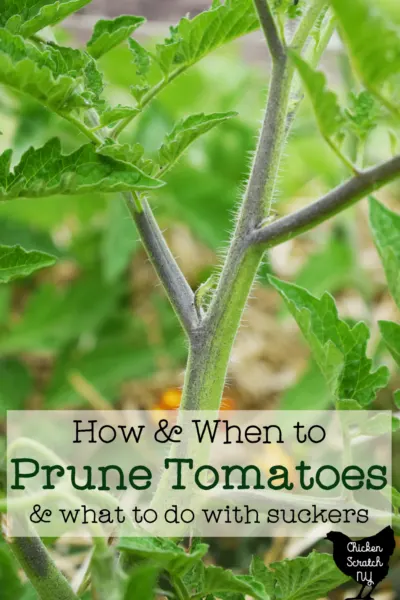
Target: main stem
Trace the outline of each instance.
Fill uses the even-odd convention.
[[[246,303],[266,248],[249,244],[254,232],[269,214],[274,197],[280,162],[288,129],[288,118],[294,72],[293,64],[288,60],[286,49],[277,40],[276,30],[266,0],[256,0],[256,5],[271,54],[273,66],[265,116],[246,191],[238,217],[236,228],[228,251],[216,291],[208,311],[200,326],[192,333],[181,406],[182,410],[219,410],[226,378],[230,356]],[[325,4],[325,0],[315,0],[300,23],[290,45],[300,51],[304,47],[310,31]]]
[[[215,294],[206,315],[199,326],[191,332],[189,354],[180,410],[205,410],[218,411],[223,393],[231,352],[246,303],[255,280],[265,249],[261,246],[251,245],[250,241],[255,231],[269,214],[273,202],[280,162],[288,130],[287,126],[294,70],[286,54],[272,49],[269,42],[273,65],[266,110],[248,184],[238,217],[237,223]],[[295,47],[302,48],[325,0],[316,0],[302,21],[292,43]],[[163,507],[170,491],[169,473],[164,471],[151,505],[158,510]],[[271,38],[271,31],[267,30],[265,36]]]
[[[285,129],[293,71],[284,57],[274,63],[265,116],[251,173],[233,237],[213,300],[201,327],[193,334],[189,355],[181,408],[188,410],[217,410],[220,404],[226,377],[231,350],[239,327],[243,312],[257,273],[264,252],[263,248],[249,246],[248,242],[254,230],[269,212],[273,199],[279,166],[286,135]]]

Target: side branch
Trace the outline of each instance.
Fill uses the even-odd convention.
[[[305,207],[290,215],[281,218],[265,227],[255,230],[249,239],[249,245],[263,245],[267,248],[276,246],[297,236],[311,229],[340,212],[381,187],[400,175],[400,155],[379,165],[364,171],[331,191],[317,201]]]
[[[168,296],[170,301],[180,320],[184,329],[189,337],[198,324],[199,319],[195,307],[194,294],[175,259],[170,251],[149,205],[145,200],[140,200],[140,210],[136,205],[134,195],[129,192],[122,194],[125,200],[132,217],[135,222],[141,237],[142,242]],[[92,127],[97,127],[99,123],[99,118],[95,110],[91,110],[88,114],[88,119]],[[96,146],[104,140],[104,134],[100,131]]]
[[[267,0],[254,0],[254,4],[258,14],[261,26],[263,30],[273,60],[280,60],[284,58],[286,53],[284,45],[280,38],[278,30],[269,5]]]
[[[194,294],[171,252],[148,204],[142,197],[141,201],[142,210],[138,211],[131,193],[124,194],[129,209],[137,227],[150,260],[160,279],[167,293],[168,297],[189,337],[199,323],[199,319],[195,306]]]

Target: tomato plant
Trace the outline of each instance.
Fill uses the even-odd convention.
[[[0,201],[86,195],[94,199],[112,195],[110,209],[122,225],[106,243],[129,255],[135,245],[129,215],[184,332],[189,349],[180,410],[219,410],[223,398],[229,360],[244,310],[266,252],[309,231],[369,196],[371,232],[395,303],[400,308],[400,217],[371,195],[400,175],[400,157],[396,149],[396,124],[400,116],[398,104],[398,67],[400,59],[400,34],[386,13],[369,0],[314,0],[295,2],[291,0],[214,0],[210,9],[192,18],[184,17],[163,42],[148,50],[132,36],[145,20],[134,15],[99,21],[83,50],[58,44],[51,28],[91,0],[30,1],[4,0],[0,17],[0,82],[18,96],[27,97],[53,121],[52,138],[14,158],[12,148],[0,156]],[[160,95],[210,53],[240,37],[262,29],[272,63],[266,106],[252,163],[229,243],[218,270],[193,290],[173,254],[154,215],[153,200],[168,187],[170,174],[190,145],[216,127],[231,124],[237,115],[232,110],[179,116],[157,151],[148,154],[139,140],[127,142],[123,136],[132,124],[145,118]],[[187,551],[176,541],[157,539],[121,539],[114,543],[96,538],[82,580],[71,585],[53,562],[42,540],[33,537],[6,540],[42,600],[70,600],[83,597],[112,600],[150,599],[166,593],[180,600],[253,597],[257,599],[316,600],[346,581],[328,555],[318,553],[266,565],[255,556],[247,576],[204,563],[207,545],[195,539]],[[370,331],[364,323],[352,323],[340,318],[334,299],[326,292],[319,298],[300,286],[270,276],[267,283],[275,289],[298,324],[329,393],[338,409],[360,409],[368,407],[389,380],[389,369],[382,364],[377,369],[366,352]],[[279,218],[272,209],[279,180],[292,165],[281,158],[305,93],[309,98],[322,137],[348,177],[312,203]],[[75,331],[93,331],[120,291],[104,299],[101,285],[94,281],[89,304],[83,312],[79,289],[59,299],[44,289],[36,304],[52,300],[52,311],[44,318],[29,321],[7,339],[0,339],[0,350],[7,355],[30,347],[29,331],[41,330],[40,347],[54,348],[71,341]],[[351,61],[356,87],[346,104],[329,87],[325,76],[317,67],[335,30],[339,32]],[[0,245],[0,283],[7,283],[55,263],[51,248],[28,250],[20,245]],[[135,70],[129,103],[110,106],[100,62],[122,44],[129,53],[123,55],[127,71]],[[391,154],[383,162],[366,166],[365,145],[378,123],[387,129]],[[395,362],[400,365],[400,324],[386,320],[378,323],[382,340]],[[23,592],[10,553],[0,554],[7,574],[5,598],[21,598]],[[63,142],[65,122],[85,142],[65,150]],[[155,500],[164,496],[167,477],[160,481]],[[76,310],[63,320],[64,309],[76,305]],[[46,331],[51,319],[64,326]],[[107,272],[112,281],[116,267],[114,262]],[[395,492],[393,501],[396,512],[399,501]],[[208,230],[205,237],[216,239]]]

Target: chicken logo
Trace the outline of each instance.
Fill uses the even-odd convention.
[[[387,576],[389,569],[389,560],[394,551],[395,545],[394,531],[389,525],[376,535],[356,541],[353,541],[343,533],[337,532],[331,532],[325,537],[333,543],[333,558],[338,568],[345,574],[362,586],[358,595],[354,598],[349,598],[346,600],[373,600],[371,594],[378,584]],[[363,593],[366,588],[370,588],[367,595],[363,597]]]

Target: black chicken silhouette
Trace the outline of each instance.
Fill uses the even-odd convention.
[[[362,585],[360,592],[356,597],[348,600],[362,599],[364,590],[367,587],[371,588],[369,592],[362,600],[373,600],[371,593],[380,582],[387,576],[389,569],[389,560],[394,551],[395,545],[394,530],[389,526],[374,536],[368,537],[357,541],[353,541],[343,533],[333,531],[327,534],[326,538],[333,543],[333,558],[338,568],[345,574],[353,578],[354,581]]]

